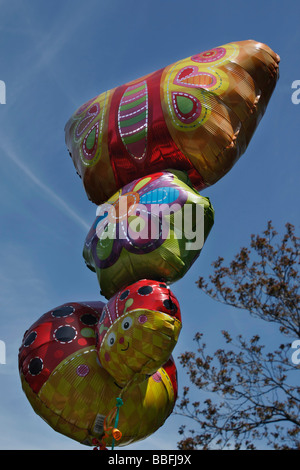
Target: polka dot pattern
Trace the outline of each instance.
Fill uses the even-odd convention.
[[[32,331],[31,333],[27,335],[24,341],[24,346],[27,347],[31,345],[35,340],[37,336],[37,335],[36,331]]]
[[[101,315],[104,304],[101,302],[93,302],[92,305],[85,303],[79,303],[65,304],[50,311],[45,314],[25,333],[19,353],[19,367],[33,391],[37,393],[58,365],[66,358],[77,351],[88,346],[95,344],[96,326]],[[84,378],[88,373],[86,368],[82,368],[76,372],[78,376]]]
[[[60,325],[58,328],[54,333],[54,337],[58,342],[63,343],[69,343],[73,341],[77,336],[77,332],[75,328],[71,326]]]
[[[76,372],[78,376],[83,377],[87,376],[90,370],[88,366],[89,365],[83,364],[82,364],[77,367]]]
[[[43,367],[43,362],[41,358],[37,357],[30,359],[30,361],[28,367],[29,373],[33,376],[37,375],[42,371]]]
[[[177,306],[170,298],[168,299],[167,299],[163,301],[163,305],[164,305],[166,309],[173,313],[173,314],[177,312]]]
[[[106,305],[102,313],[97,330],[98,339],[97,344],[97,348],[101,345],[107,330],[119,317],[138,309],[143,309],[161,312],[177,318],[181,323],[181,314],[178,301],[167,285],[160,281],[143,279],[125,288],[111,298]],[[147,321],[147,315],[141,313],[138,322],[141,325]]]
[[[33,408],[48,424],[61,433],[85,443],[94,431],[94,416],[98,413],[105,415],[112,396],[120,396],[120,386],[105,370],[99,360],[96,343],[98,326],[103,312],[105,317],[113,316],[113,306],[99,302],[66,304],[46,313],[25,332],[19,355],[19,367],[23,388]],[[131,416],[140,413],[140,421],[149,423],[149,434],[158,427],[155,409],[162,418],[162,424],[175,402],[177,394],[176,370],[173,359],[164,364],[153,375],[145,374],[144,380],[148,380],[146,401],[141,397],[145,391],[144,386],[130,398],[133,408],[129,408],[124,421],[120,423],[125,435],[131,439],[139,439],[139,434],[135,431],[131,438]],[[114,306],[119,315],[133,308],[138,308],[148,303],[158,308],[167,310],[164,301],[171,298],[174,304],[178,302],[166,286],[155,281],[143,280],[133,286],[129,286],[116,296]],[[124,335],[134,329],[134,316],[126,315],[119,322],[122,327],[122,337],[111,337],[112,341],[119,344],[124,351],[128,349],[128,343]],[[151,316],[151,312],[137,315],[136,322],[143,328]],[[64,426],[57,428],[57,408],[64,407]],[[105,353],[106,364],[110,364],[114,361],[112,349],[114,346]],[[74,425],[74,417],[83,413],[84,417],[78,430]],[[149,421],[150,412],[154,422]],[[161,397],[156,400],[158,391]],[[63,406],[67,400],[68,406]],[[109,379],[110,386],[106,386]]]
[[[80,319],[82,323],[88,326],[94,326],[96,325],[98,321],[98,317],[95,315],[94,315],[87,313],[88,314],[81,315]]]
[[[74,307],[68,305],[60,308],[58,308],[52,311],[52,316],[57,318],[64,317],[71,315],[74,311]]]
[[[140,287],[138,290],[138,294],[144,296],[151,294],[153,291],[153,290],[152,286],[148,285],[147,285]]]
[[[125,300],[128,296],[130,291],[127,289],[125,291],[124,290],[120,296],[120,300]]]

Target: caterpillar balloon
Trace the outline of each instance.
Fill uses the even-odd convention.
[[[87,267],[94,271],[106,303],[99,301],[66,303],[47,312],[26,331],[19,352],[19,368],[23,389],[34,410],[55,430],[81,443],[102,449],[108,446],[124,446],[150,436],[163,424],[174,408],[177,395],[177,375],[172,353],[180,333],[182,322],[180,306],[169,286],[182,278],[198,257],[214,223],[214,210],[208,198],[198,193],[223,177],[245,151],[256,128],[265,111],[279,75],[279,56],[264,44],[249,40],[222,45],[194,55],[141,78],[100,94],[78,108],[65,125],[66,144],[75,167],[82,180],[87,197],[97,206],[96,217],[84,241],[83,256]]]

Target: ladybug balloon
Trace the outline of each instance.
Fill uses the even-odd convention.
[[[181,315],[178,301],[165,284],[156,281],[142,280],[120,291],[110,299],[103,309],[101,317],[97,325],[97,347],[101,364],[114,378],[121,387],[133,380],[144,380],[147,376],[151,375],[168,360],[176,344],[181,328]]]
[[[96,346],[96,326],[104,307],[103,302],[71,302],[49,311],[34,323],[25,333],[19,354],[19,368],[23,389],[34,410],[55,430],[83,444],[92,446],[95,439],[100,440],[103,435],[105,419],[115,404],[121,390],[113,378],[99,363]],[[119,424],[122,434],[118,444],[122,446],[148,437],[162,425],[173,409],[177,395],[177,375],[174,360],[170,357],[153,375],[147,377],[143,382],[129,386],[122,394],[123,404],[120,409]],[[111,445],[113,436],[109,435],[106,440],[106,444]]]

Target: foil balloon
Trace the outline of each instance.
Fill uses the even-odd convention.
[[[116,445],[121,446],[146,438],[161,426],[172,411],[177,395],[177,377],[176,368],[172,357],[153,374],[141,383],[133,384],[122,391],[114,379],[99,363],[96,346],[96,327],[104,307],[103,302],[70,302],[47,312],[26,331],[19,352],[19,368],[23,389],[33,409],[55,430],[83,444],[92,446],[104,436],[106,419],[114,408],[118,398],[122,392],[122,405],[119,409],[119,418],[120,438]],[[107,433],[105,445],[111,445],[113,438],[112,433]]]
[[[161,426],[173,410],[177,394],[177,376],[172,354],[181,330],[181,315],[179,303],[167,285],[182,278],[197,258],[214,223],[214,211],[209,199],[201,196],[199,191],[215,183],[226,174],[245,151],[256,128],[265,111],[278,78],[279,56],[264,44],[250,40],[230,43],[196,54],[148,75],[94,97],[77,109],[65,126],[65,139],[73,162],[90,200],[98,206],[95,220],[85,240],[83,254],[87,266],[96,272],[101,291],[109,302],[71,302],[49,311],[33,324],[25,334],[19,353],[19,368],[23,389],[34,410],[55,430],[82,443],[104,448],[108,445],[126,445],[149,436]]]
[[[101,365],[115,380],[122,387],[133,381],[143,381],[147,376],[151,375],[167,361],[177,342],[181,327],[181,316],[179,304],[176,298],[164,283],[148,280],[141,280],[119,292],[111,298],[104,308],[97,326],[97,348]]]
[[[278,78],[279,56],[266,45],[252,40],[229,43],[191,56],[141,78],[100,94],[82,105],[71,117],[65,127],[66,144],[76,169],[82,179],[88,198],[97,204],[103,203],[119,189],[138,178],[155,172],[172,168],[186,171],[194,187],[199,190],[213,184],[226,174],[244,152],[266,108]]]
[[[140,178],[125,186],[104,204],[98,208],[97,216],[86,238],[83,251],[83,256],[88,267],[97,273],[101,294],[108,299],[125,286],[140,279],[147,278],[160,280],[169,284],[178,280],[185,274],[200,254],[203,245],[214,223],[214,211],[208,198],[202,197],[192,186],[185,172],[171,170],[153,174]]]

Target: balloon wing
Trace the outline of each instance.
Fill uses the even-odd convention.
[[[100,94],[83,105],[74,113],[65,126],[66,143],[76,169],[82,179],[88,197],[96,204],[103,203],[119,189],[139,177],[170,168],[186,171],[194,187],[199,190],[213,184],[226,174],[245,151],[254,132],[265,111],[279,75],[279,56],[266,45],[252,40],[229,43],[189,57],[139,79]]]

